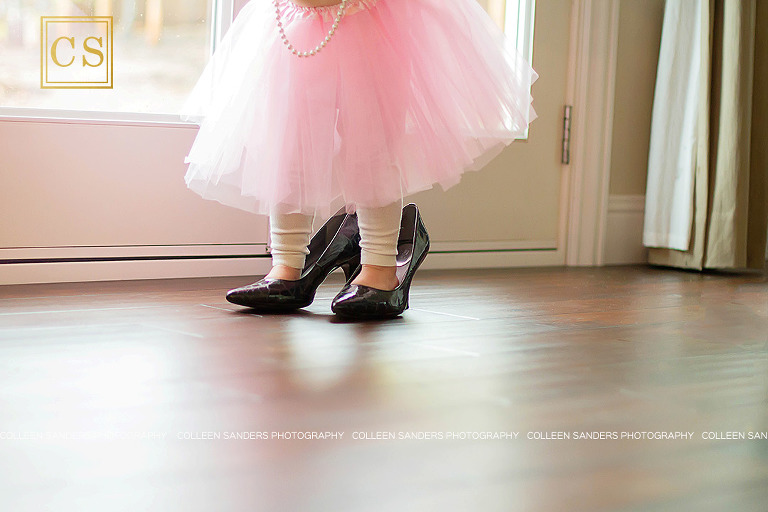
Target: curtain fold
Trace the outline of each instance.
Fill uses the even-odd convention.
[[[765,267],[768,226],[768,161],[766,149],[768,143],[767,56],[768,2],[755,0],[667,0],[654,105],[646,198],[644,244],[649,247],[649,263],[691,269],[761,269]],[[678,86],[680,80],[698,84],[694,91],[672,104],[663,93]],[[674,123],[691,103],[696,103],[696,115],[686,117],[680,129]],[[701,30],[683,32],[677,27],[697,25]],[[679,51],[687,45],[698,46],[698,51]],[[680,132],[692,134],[692,140],[679,137]],[[690,143],[691,150],[681,144],[677,140]]]

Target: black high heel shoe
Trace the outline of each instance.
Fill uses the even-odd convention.
[[[350,284],[360,272],[363,266],[358,266],[345,285],[332,302],[332,311],[342,317],[361,319],[379,319],[396,317],[408,309],[409,290],[413,276],[427,255],[430,244],[429,237],[416,205],[412,203],[403,208],[398,244],[397,267],[396,274],[400,284],[393,291],[382,290],[362,285]]]
[[[346,214],[343,207],[315,233],[309,244],[309,254],[306,259],[305,266],[298,280],[288,280],[265,278],[255,283],[231,290],[225,296],[230,303],[272,312],[286,312],[309,306],[314,299],[317,288],[334,269],[341,267],[348,280],[359,264],[360,258],[359,234],[356,214]]]

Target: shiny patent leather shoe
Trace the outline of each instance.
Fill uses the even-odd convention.
[[[305,266],[298,280],[288,280],[265,278],[255,283],[231,290],[226,295],[226,299],[231,303],[269,312],[286,312],[309,306],[313,302],[317,288],[334,269],[341,267],[348,279],[359,265],[360,257],[359,234],[356,215],[345,214],[343,207],[317,231],[309,243],[309,254],[306,259]]]
[[[332,302],[332,311],[341,317],[356,319],[374,319],[393,318],[403,313],[408,307],[409,291],[412,279],[416,271],[426,257],[430,247],[429,237],[416,205],[412,203],[403,207],[400,232],[398,240],[397,268],[396,274],[400,284],[393,291],[382,290],[362,285],[350,284],[360,272],[363,266],[357,267],[345,285]]]

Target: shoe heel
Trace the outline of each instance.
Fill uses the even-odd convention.
[[[341,267],[345,275],[346,281],[350,280],[353,274],[359,265],[360,261],[360,256],[359,254],[354,257],[341,265]]]
[[[417,261],[413,268],[413,271],[407,277],[407,282],[405,292],[405,305],[404,309],[409,309],[410,290],[413,278],[416,272],[426,258],[429,252],[430,245],[429,241],[427,241],[424,252]]]

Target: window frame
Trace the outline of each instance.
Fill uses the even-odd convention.
[[[535,11],[535,0],[506,0],[507,6],[505,10],[504,28],[505,33],[509,34],[513,19],[517,20],[516,40],[515,41],[517,49],[532,66],[533,60],[533,45],[534,33]],[[513,3],[517,3],[518,7],[516,16],[512,16],[514,9],[509,9],[508,6]],[[522,30],[520,31],[521,24],[520,21],[522,17]]]
[[[535,16],[535,0],[505,0],[504,11],[504,32],[509,36],[514,38],[516,48],[523,56],[532,67],[533,63],[533,51]],[[529,136],[530,124],[521,135],[516,138],[518,140],[527,140]],[[513,4],[517,4],[517,12],[512,8]],[[515,34],[511,34],[513,27]],[[530,85],[528,90],[530,94]]]

